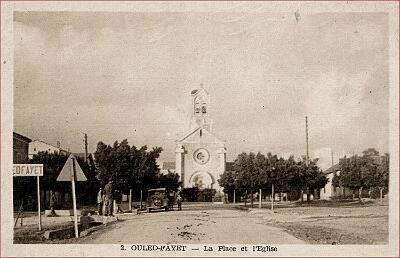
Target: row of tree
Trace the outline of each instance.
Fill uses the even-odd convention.
[[[82,184],[83,192],[88,193],[96,193],[99,186],[104,186],[109,180],[113,180],[114,188],[126,193],[132,188],[134,194],[139,195],[141,190],[145,190],[157,187],[165,187],[175,191],[179,186],[179,175],[171,172],[165,174],[161,173],[156,161],[162,151],[162,147],[154,147],[149,151],[145,145],[138,149],[135,145],[129,146],[127,139],[120,142],[116,141],[112,146],[99,142],[93,158],[89,155],[88,162],[84,162],[83,158],[77,157],[78,161],[89,181]],[[228,195],[232,196],[234,191],[239,196],[250,194],[261,188],[264,194],[271,194],[273,190],[277,192],[299,192],[302,199],[305,190],[309,201],[309,194],[324,187],[328,180],[317,165],[318,159],[310,160],[304,158],[297,160],[292,156],[287,159],[268,153],[267,155],[251,153],[240,153],[234,163],[233,171],[225,171],[218,181]],[[354,190],[358,190],[360,198],[363,189],[379,188],[381,197],[384,190],[388,188],[389,174],[389,153],[382,156],[374,149],[368,149],[360,156],[345,157],[340,160],[340,173],[336,173],[331,184],[335,186],[345,187]],[[57,177],[68,157],[57,153],[40,152],[31,159],[29,163],[44,164],[44,175],[41,179],[41,190],[57,190],[63,192],[70,192],[70,185],[64,182],[56,182]],[[34,183],[30,178],[14,179],[14,189],[31,189],[30,185]],[[89,198],[81,198],[85,200],[95,200],[95,195]]]
[[[133,145],[131,147],[126,139],[121,142],[116,141],[112,146],[99,142],[95,153],[94,154],[98,180],[100,181],[100,185],[104,186],[109,180],[113,180],[113,187],[127,193],[132,188],[135,194],[137,194],[142,190],[158,187],[164,187],[175,190],[179,187],[179,176],[175,173],[170,172],[166,174],[160,173],[160,169],[156,161],[159,157],[163,149],[160,147],[155,147],[150,150],[148,150],[146,145],[139,148]]]
[[[277,192],[288,192],[294,190],[299,190],[302,199],[304,189],[307,191],[307,199],[309,200],[311,192],[324,187],[328,180],[317,165],[318,159],[310,160],[304,158],[300,160],[295,160],[293,156],[286,159],[268,153],[266,156],[260,153],[255,154],[251,152],[249,154],[245,153],[239,154],[235,161],[233,171],[226,171],[218,181],[221,186],[224,187],[224,191],[230,195],[234,192],[240,196],[250,191],[251,196],[254,190],[263,189],[265,194],[270,194],[273,189]]]
[[[387,153],[382,156],[379,155],[379,152],[372,148],[363,151],[363,156],[354,155],[350,157],[345,157],[341,159],[339,163],[340,167],[340,172],[335,174],[331,183],[336,187],[345,187],[354,191],[358,190],[359,194],[358,195],[361,201],[363,189],[373,190],[374,189],[379,189],[381,202],[383,195],[383,191],[388,189],[389,181],[389,154]]]
[[[78,194],[78,200],[80,204],[91,204],[96,203],[97,195],[100,186],[104,186],[109,180],[113,180],[114,189],[127,194],[131,188],[134,197],[140,198],[141,190],[144,190],[144,198],[147,189],[158,187],[165,187],[169,189],[176,190],[179,186],[179,176],[175,173],[170,172],[166,174],[161,173],[156,161],[162,151],[161,147],[155,147],[150,150],[145,146],[138,148],[133,145],[131,147],[126,139],[121,142],[116,141],[112,146],[99,142],[93,158],[90,154],[86,163],[82,157],[76,156],[78,162],[88,180],[84,182],[77,182]],[[69,155],[56,152],[52,153],[46,152],[40,152],[27,161],[28,163],[44,165],[44,172],[42,177],[40,178],[41,190],[46,191],[52,190],[61,193],[62,198],[71,192],[71,184],[67,182],[57,182],[56,180]],[[36,185],[35,178],[27,177],[14,177],[14,204],[20,204],[24,198],[24,203],[27,203],[27,195],[35,196],[35,188],[31,187]]]

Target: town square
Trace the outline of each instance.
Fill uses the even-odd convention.
[[[303,3],[226,2],[222,3],[168,2],[139,2],[113,4],[115,10],[105,3],[53,3],[46,9],[21,3],[5,5],[6,25],[13,27],[4,38],[12,41],[12,62],[5,58],[2,66],[10,71],[7,93],[12,104],[6,111],[10,131],[2,148],[2,155],[9,154],[7,174],[3,168],[1,180],[10,192],[2,191],[2,225],[9,233],[1,237],[12,246],[27,246],[18,250],[18,256],[80,256],[280,256],[335,255],[336,250],[341,256],[388,255],[398,251],[398,179],[398,70],[398,28],[393,21],[398,21],[398,3],[372,4],[338,3],[315,5]],[[96,244],[99,254],[92,253]]]

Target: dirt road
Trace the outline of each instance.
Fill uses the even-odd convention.
[[[260,219],[244,211],[232,209],[212,209],[208,210],[189,210],[151,213],[146,213],[138,215],[133,215],[107,229],[94,233],[80,243],[125,243],[129,244],[138,243],[146,243],[169,244],[178,243],[183,244],[187,243],[196,244],[204,243],[215,244],[219,243],[240,244],[304,244],[304,242],[294,237],[280,229],[262,224]]]

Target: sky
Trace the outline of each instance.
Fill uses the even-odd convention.
[[[324,13],[302,14],[296,19],[295,13],[163,12],[31,12],[14,12],[14,131],[34,139],[39,139],[54,145],[60,140],[62,147],[78,153],[84,151],[84,133],[88,134],[89,151],[94,152],[99,141],[109,144],[126,139],[131,144],[164,147],[160,161],[174,161],[175,141],[188,131],[191,113],[191,100],[190,91],[204,85],[211,98],[210,115],[214,121],[213,133],[226,142],[228,161],[233,161],[240,152],[270,152],[286,157],[290,155],[300,156],[306,153],[305,128],[305,115],[309,123],[309,150],[311,158],[320,158],[321,168],[330,167],[332,151],[335,162],[345,154],[361,153],[365,148],[374,147],[382,153],[388,152],[389,112],[388,45],[387,16],[383,13]]]

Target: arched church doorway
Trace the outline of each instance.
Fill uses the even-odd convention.
[[[211,174],[211,173],[204,171],[197,171],[190,176],[189,182],[192,187],[198,187],[200,190],[208,188],[213,189],[214,187],[215,182],[216,182],[214,178]]]

